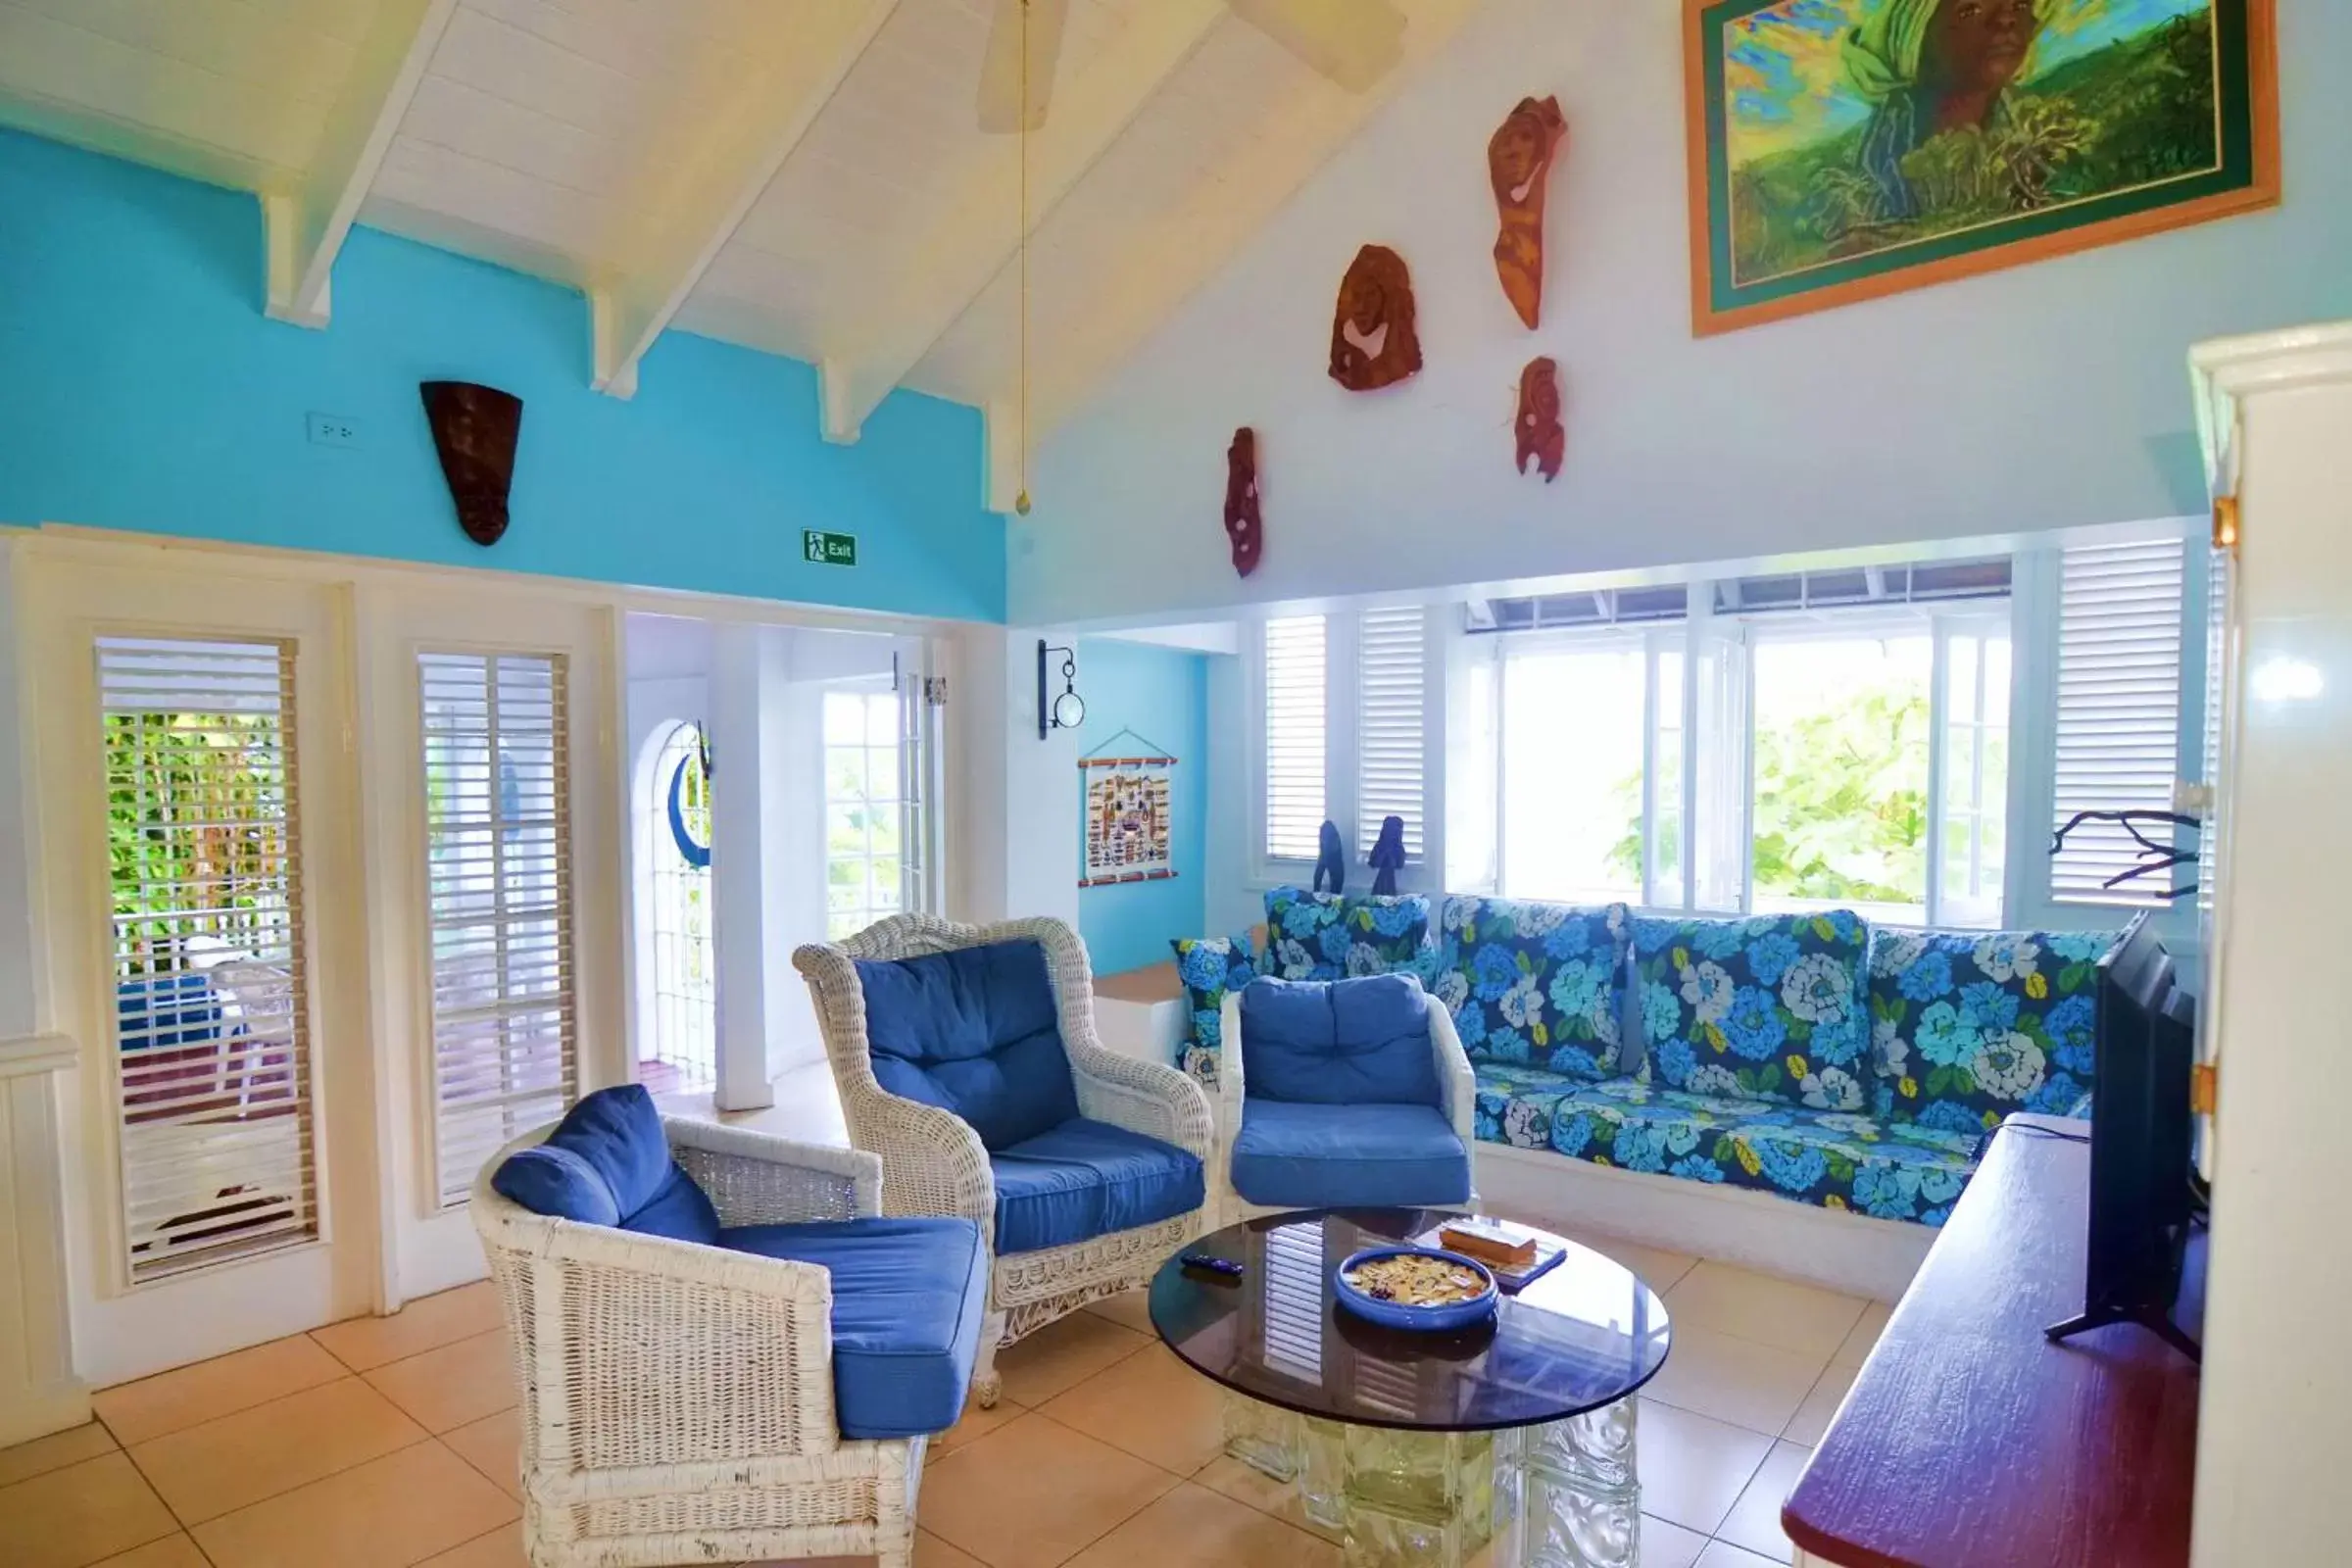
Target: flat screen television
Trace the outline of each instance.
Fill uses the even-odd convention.
[[[2195,1040],[2193,1001],[2176,983],[2173,961],[2144,912],[2096,964],[2088,1246],[2083,1313],[2046,1331],[2053,1342],[2108,1324],[2136,1322],[2197,1360],[2199,1345],[2175,1319],[2189,1233],[2200,1205],[2195,1192],[2191,1086]]]

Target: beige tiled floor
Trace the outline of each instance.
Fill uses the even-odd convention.
[[[348,1322],[99,1394],[91,1425],[0,1452],[0,1564],[18,1568],[526,1568],[520,1547],[513,1384],[495,1299],[483,1285],[417,1301],[392,1319]],[[1003,1355],[1006,1399],[934,1443],[920,1501],[920,1568],[1338,1568],[1335,1546],[1304,1529],[1293,1494],[1219,1454],[1216,1396],[1154,1342],[1139,1296],[1106,1302],[1047,1329]],[[1642,1398],[1644,1568],[1754,1568],[1789,1557],[1778,1510],[1886,1321],[1886,1307],[1652,1249],[1597,1240],[1664,1295],[1677,1314],[1674,1357]]]

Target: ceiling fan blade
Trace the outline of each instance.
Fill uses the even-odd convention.
[[[1401,61],[1405,16],[1389,0],[1228,0],[1233,13],[1264,32],[1311,68],[1350,92],[1363,93],[1372,87]]]
[[[1033,131],[1043,127],[1054,82],[1068,0],[1028,0],[1028,87],[1025,122],[1022,105],[1022,0],[998,0],[982,64],[978,104],[980,129],[990,133],[1011,133],[1025,128]]]

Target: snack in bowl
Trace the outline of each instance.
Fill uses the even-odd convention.
[[[1348,1286],[1372,1300],[1413,1307],[1438,1307],[1475,1300],[1493,1288],[1487,1278],[1468,1266],[1443,1257],[1425,1254],[1401,1253],[1367,1260],[1342,1275]]]

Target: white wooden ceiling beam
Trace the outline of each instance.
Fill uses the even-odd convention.
[[[1021,245],[1019,141],[1005,136],[989,147],[956,184],[961,196],[901,267],[883,275],[872,295],[848,313],[848,323],[825,354],[823,434],[833,442],[855,441],[864,420],[1015,257]],[[1225,0],[1153,0],[1140,9],[1076,79],[1056,89],[1051,114],[1029,142],[1029,234],[1036,230],[1226,15]]]
[[[1097,385],[1227,263],[1422,65],[1439,53],[1483,0],[1398,0],[1409,19],[1398,66],[1363,94],[1332,90],[1298,94],[1278,108],[1231,166],[1198,181],[1187,196],[1137,226],[1074,326],[1040,348],[1031,392],[1032,442],[1041,440],[1068,418]]]
[[[330,271],[457,6],[457,0],[379,0],[369,30],[356,52],[307,169],[292,188],[262,192],[267,247],[267,315],[309,327],[325,327],[331,311]]]
[[[861,58],[900,0],[799,0],[771,12],[777,33],[750,49],[764,68],[744,74],[724,101],[680,107],[674,138],[650,145],[643,160],[645,200],[628,205],[629,224],[599,264],[600,280],[590,287],[593,387],[619,398],[634,396],[640,363]]]

